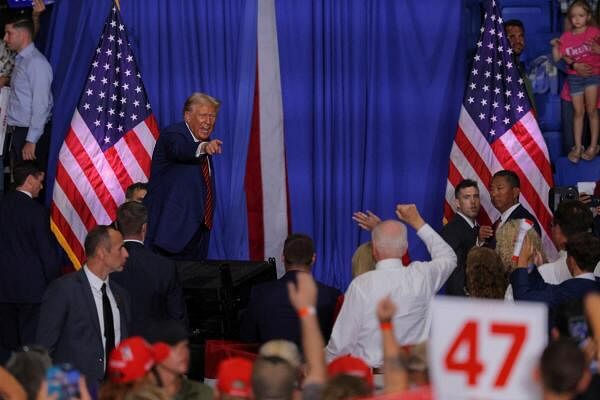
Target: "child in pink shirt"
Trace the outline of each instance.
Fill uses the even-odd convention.
[[[600,30],[594,26],[590,26],[592,11],[587,2],[583,0],[575,0],[569,7],[567,14],[572,26],[572,31],[563,33],[558,41],[553,41],[553,56],[556,61],[563,57],[569,66],[567,77],[573,102],[574,113],[573,122],[574,146],[568,154],[569,160],[575,163],[581,158],[591,161],[600,151],[600,146],[598,146],[599,122],[596,106],[598,99],[598,92],[597,87],[600,83],[600,55],[592,52],[592,43],[600,38]],[[591,136],[591,144],[585,151],[582,144],[583,124],[586,110],[588,114]],[[593,69],[593,75],[586,77],[578,76],[573,68],[574,62],[589,64]]]

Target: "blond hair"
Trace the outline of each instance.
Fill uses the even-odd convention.
[[[351,266],[352,264],[352,277],[354,278],[363,273],[373,270],[375,266],[376,262],[375,258],[373,257],[372,246],[372,242],[368,241],[360,245],[355,251],[352,257]]]
[[[521,221],[519,218],[514,220],[509,220],[496,230],[496,251],[499,255],[504,265],[507,276],[516,268],[516,262],[512,260],[515,244],[515,242],[519,232]],[[541,252],[544,260],[547,260],[543,252],[540,237],[534,229],[529,229],[527,236],[534,247],[534,249]]]

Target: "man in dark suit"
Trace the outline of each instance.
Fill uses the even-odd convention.
[[[149,216],[147,242],[155,251],[172,259],[187,260],[202,260],[206,258],[212,225],[215,202],[215,185],[212,155],[221,153],[222,142],[217,139],[209,140],[214,127],[220,103],[215,99],[203,93],[194,93],[186,101],[184,107],[184,121],[170,126],[162,130],[154,150],[147,196],[143,199],[148,208]]]
[[[49,283],[60,276],[61,268],[61,253],[55,238],[50,229],[50,219],[47,210],[36,200],[43,185],[44,173],[34,161],[25,161],[16,165],[13,171],[16,186],[16,190],[6,194],[0,205],[0,364],[12,352],[34,341],[42,295]]]
[[[287,238],[284,244],[283,257],[286,273],[276,281],[261,284],[252,288],[249,305],[241,321],[240,336],[244,341],[262,343],[275,339],[283,339],[291,341],[300,346],[300,325],[297,313],[290,303],[287,286],[289,282],[295,282],[298,274],[311,272],[316,256],[312,239],[304,234],[293,234]],[[316,312],[324,339],[329,340],[334,320],[334,312],[337,301],[341,294],[339,290],[318,282],[318,298],[316,310],[307,310],[307,312]]]
[[[476,182],[469,179],[465,179],[458,184],[455,189],[455,201],[456,213],[453,219],[442,228],[440,235],[452,248],[455,252],[457,256],[457,266],[448,279],[445,285],[445,291],[446,295],[465,296],[466,294],[465,288],[466,282],[466,260],[469,250],[476,244],[479,230],[476,220],[480,210],[480,205],[479,190]]]
[[[557,285],[545,283],[536,267],[528,274],[528,267],[532,260],[534,251],[528,240],[525,240],[518,262],[517,268],[511,273],[510,279],[515,300],[538,301],[546,303],[552,313],[559,307],[564,304],[575,301],[581,301],[587,294],[593,291],[600,291],[600,284],[594,276],[594,270],[600,259],[600,240],[588,232],[572,235],[566,243],[567,259],[567,265],[573,278],[569,279]]]
[[[479,235],[480,239],[485,240],[485,247],[495,248],[496,244],[495,235],[496,230],[505,223],[510,220],[521,219],[527,219],[533,222],[535,231],[541,238],[541,229],[539,223],[533,215],[519,203],[520,187],[520,180],[517,174],[510,170],[502,170],[494,173],[490,186],[490,193],[491,201],[495,208],[501,213],[500,217],[494,222],[493,226],[481,226]]]
[[[35,341],[48,349],[54,363],[70,363],[86,376],[88,384],[96,386],[104,379],[107,357],[112,349],[129,334],[129,323],[131,316],[129,294],[117,284],[109,281],[109,274],[122,269],[128,255],[121,233],[111,227],[100,225],[89,231],[84,244],[87,261],[81,270],[64,276],[54,281],[48,288],[43,297],[39,323]]]
[[[121,205],[117,212],[116,226],[124,238],[125,247],[128,252],[129,256],[122,271],[114,273],[111,277],[112,281],[116,282],[126,289],[135,302],[132,303],[132,315],[131,334],[145,336],[149,327],[157,321],[173,319],[186,325],[186,309],[183,297],[182,289],[177,279],[176,267],[173,261],[154,253],[144,246],[147,226],[147,211],[144,205],[134,200]]]

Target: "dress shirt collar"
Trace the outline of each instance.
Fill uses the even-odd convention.
[[[28,197],[33,198],[31,193],[27,191],[20,189],[15,189],[18,191],[27,195]]]
[[[144,242],[136,239],[124,239],[124,243],[130,242],[139,243],[139,244],[144,245]]]
[[[585,272],[587,273],[583,273],[573,278],[581,279],[585,279],[595,281],[596,279],[593,273],[589,272]]]
[[[385,259],[381,260],[376,263],[375,268],[377,270],[383,270],[394,269],[400,267],[404,267],[404,266],[401,259],[393,258],[389,258],[391,259]]]
[[[106,283],[107,287],[109,286],[108,283],[108,278],[104,281],[101,279],[91,271],[88,269],[87,265],[88,264],[84,265],[84,271],[89,282],[91,287],[97,290],[97,291],[101,291],[102,285]]]
[[[521,203],[516,203],[504,212],[501,214],[500,225],[502,225],[506,222],[508,218],[511,214],[520,204]]]
[[[18,53],[16,57],[25,58],[32,54],[35,48],[34,43],[32,42]]]
[[[468,224],[471,228],[474,228],[476,225],[475,221],[465,215],[461,212],[457,210],[456,213],[462,217]]]
[[[186,127],[187,127],[189,132],[192,137],[192,139],[197,143],[201,141],[197,139],[191,130],[188,124],[187,123],[186,121],[185,123]]]

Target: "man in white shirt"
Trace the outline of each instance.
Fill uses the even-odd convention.
[[[42,302],[40,317],[36,338],[37,343],[47,348],[55,363],[70,363],[86,376],[88,384],[96,386],[104,379],[107,355],[120,341],[128,336],[130,316],[130,298],[126,291],[114,282],[109,282],[109,273],[122,270],[128,255],[120,232],[108,226],[101,225],[92,229],[87,235],[84,246],[88,262],[80,271],[66,275],[54,281],[45,292]]]
[[[401,259],[408,247],[406,226],[400,222],[389,220],[379,224],[372,230],[373,254],[377,262],[375,269],[359,276],[352,281],[346,293],[343,305],[335,324],[326,351],[328,362],[337,356],[349,354],[363,359],[373,368],[381,367],[383,363],[381,339],[376,312],[376,306],[383,297],[390,295],[392,300],[398,307],[398,311],[394,317],[394,333],[400,344],[413,344],[423,342],[428,338],[431,322],[430,302],[432,298],[445,282],[456,266],[456,255],[450,246],[423,220],[414,204],[397,206],[396,213],[399,219],[414,228],[427,247],[432,257],[432,261],[428,262],[415,261],[404,268]]]
[[[593,216],[590,208],[581,202],[576,200],[564,201],[559,204],[553,218],[552,229],[552,239],[555,245],[559,250],[559,257],[553,262],[547,263],[539,266],[538,269],[545,282],[557,285],[573,277],[570,272],[566,262],[567,258],[567,254],[565,247],[568,240],[574,235],[578,233],[589,232],[592,226]]]

